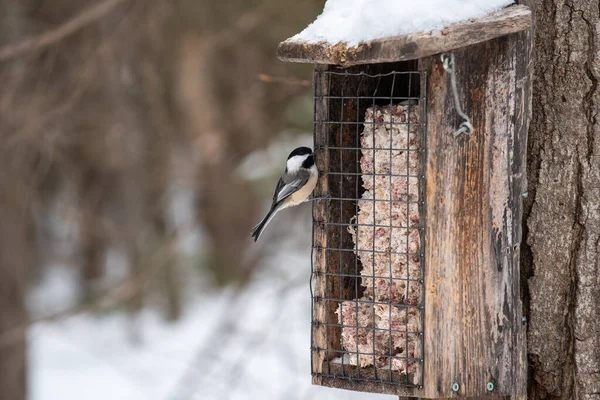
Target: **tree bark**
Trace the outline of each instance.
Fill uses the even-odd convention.
[[[29,168],[32,160],[26,156],[29,154],[27,140],[17,141],[10,141],[12,133],[20,122],[17,111],[11,110],[12,103],[6,102],[4,96],[0,110],[0,264],[0,339],[0,378],[0,399],[23,400],[27,399],[27,341],[26,332],[22,330],[10,335],[3,335],[26,323],[28,319],[25,301],[28,268],[34,255],[33,237],[31,233],[32,223],[28,200],[31,198],[30,185],[32,178]],[[0,47],[30,33],[28,25],[23,23],[20,18],[30,5],[30,1],[0,0]],[[0,63],[0,83],[3,93],[10,92],[10,87],[23,65],[18,61]]]
[[[535,23],[534,79],[532,109],[528,148],[528,197],[525,203],[522,267],[525,302],[528,314],[529,399],[600,399],[600,282],[598,256],[600,237],[600,139],[597,115],[599,110],[598,97],[600,8],[599,3],[582,0],[532,0],[521,2],[533,8]]]
[[[0,163],[3,172],[0,177],[0,242],[3,246],[0,250],[0,335],[25,324],[28,319],[25,304],[25,296],[28,260],[32,252],[27,218],[29,210],[23,206],[23,199],[15,193],[15,186],[21,186],[11,179],[17,179],[11,167],[5,160],[9,158],[9,162],[14,160],[4,154]],[[26,336],[24,331],[19,331],[4,341],[0,342],[0,399],[26,400]]]

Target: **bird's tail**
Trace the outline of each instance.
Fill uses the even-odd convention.
[[[256,242],[262,233],[264,229],[275,215],[279,209],[278,207],[273,207],[267,214],[261,222],[252,229],[251,234],[254,239],[255,243]]]

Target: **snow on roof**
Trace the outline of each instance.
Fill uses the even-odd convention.
[[[326,42],[330,44],[345,43],[349,46],[356,46],[359,42],[412,33],[425,32],[436,29],[440,30],[449,25],[458,22],[481,17],[514,3],[514,0],[327,0],[322,14],[311,24],[301,32],[287,40],[302,41],[310,43]]]

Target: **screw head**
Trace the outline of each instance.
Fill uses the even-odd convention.
[[[461,386],[457,383],[453,383],[452,387],[452,391],[457,392],[459,391],[460,387]]]
[[[494,383],[490,381],[490,382],[487,383],[486,387],[487,391],[491,391],[490,392],[494,390]]]

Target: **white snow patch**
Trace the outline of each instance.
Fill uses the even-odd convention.
[[[308,286],[310,267],[309,219],[303,218],[305,222],[303,240],[293,238],[283,243],[280,252],[265,262],[260,271],[236,301],[232,303],[233,290],[197,290],[181,320],[167,325],[155,311],[147,310],[133,321],[119,311],[102,317],[84,314],[49,323],[36,323],[29,331],[29,366],[31,400],[183,400],[213,400],[284,399],[297,400],[317,399],[324,400],[394,400],[398,397],[350,392],[311,385],[310,368],[310,295]],[[71,284],[57,285],[65,276],[65,270],[53,268],[39,289],[40,300],[50,295],[70,297]],[[138,331],[141,340],[137,345],[131,342],[131,329]],[[233,325],[221,326],[223,319],[234,316]]]
[[[310,43],[325,42],[332,44],[345,43],[350,46],[357,46],[359,42],[412,33],[425,32],[436,29],[440,30],[451,24],[471,19],[482,17],[492,12],[514,3],[514,0],[327,0],[322,14],[310,25],[300,33],[287,40],[302,40]]]
[[[42,270],[41,281],[44,282],[33,285],[27,300],[30,312],[34,318],[55,313],[74,306],[79,301],[78,276],[77,268],[66,265],[58,264],[48,264]]]

